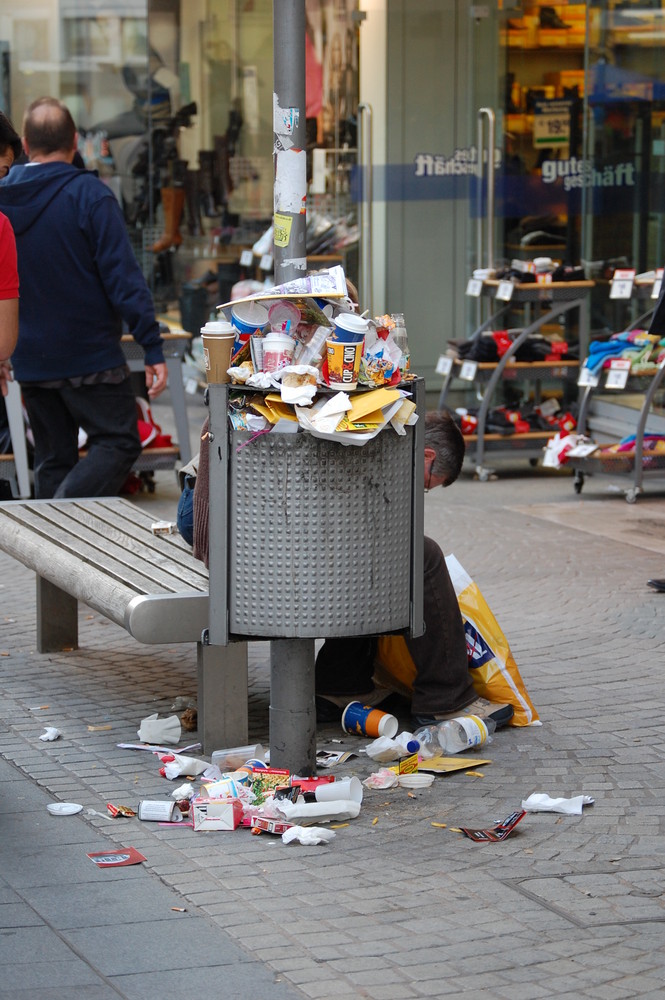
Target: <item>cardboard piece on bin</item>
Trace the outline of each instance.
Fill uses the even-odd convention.
[[[382,412],[383,408],[390,405],[402,397],[398,389],[380,388],[366,393],[351,396],[351,408],[347,415],[349,422],[354,423],[364,421],[371,422],[378,419],[381,423],[385,422],[385,417]]]

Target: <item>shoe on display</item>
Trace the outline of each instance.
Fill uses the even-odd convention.
[[[490,719],[494,721],[497,729],[507,725],[510,721],[514,714],[513,705],[494,703],[482,697],[478,697],[469,705],[455,712],[445,713],[436,713],[429,715],[412,715],[412,725],[416,728],[431,725],[459,717],[473,715],[483,719]]]
[[[545,6],[540,9],[540,28],[559,29],[570,29],[572,25],[565,23],[559,16],[553,7]]]

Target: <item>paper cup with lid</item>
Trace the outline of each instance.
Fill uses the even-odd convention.
[[[208,321],[201,329],[201,336],[206,377],[207,382],[211,384],[217,384],[231,381],[227,372],[231,364],[236,333],[231,323],[223,320]]]
[[[369,329],[370,323],[368,319],[361,317],[354,313],[339,313],[332,321],[334,326],[333,339],[341,341],[354,343],[363,341]]]
[[[248,302],[239,302],[231,307],[231,322],[244,339],[257,332],[264,332],[269,324],[268,310],[258,302],[253,300]]]

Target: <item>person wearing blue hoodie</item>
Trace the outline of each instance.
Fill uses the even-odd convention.
[[[15,377],[19,382],[34,438],[35,498],[93,497],[118,494],[140,452],[135,397],[121,343],[124,323],[144,350],[147,392],[153,399],[166,387],[167,371],[151,294],[129,242],[121,209],[111,190],[94,174],[72,165],[77,147],[76,127],[66,104],[47,96],[30,104],[23,121],[23,146],[30,162],[13,166],[0,185],[0,209],[10,220],[16,237],[20,290],[18,343],[11,358]],[[86,455],[79,457],[78,440],[79,427],[87,434]]]

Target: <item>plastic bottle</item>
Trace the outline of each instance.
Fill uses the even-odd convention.
[[[493,719],[481,719],[475,716],[460,716],[451,720],[447,720],[428,726],[422,727],[414,733],[414,739],[420,743],[420,754],[425,758],[440,755],[448,756],[477,747],[482,746],[491,741],[491,734],[496,730],[496,725]]]
[[[406,373],[410,367],[410,353],[408,343],[407,333],[405,325],[404,314],[400,313],[393,313],[392,316],[395,326],[392,332],[392,337],[401,354],[399,365],[402,374]]]

